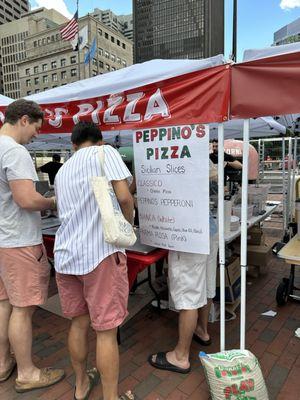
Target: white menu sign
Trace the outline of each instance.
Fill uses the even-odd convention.
[[[209,254],[209,133],[208,126],[197,124],[199,125],[176,126],[144,129],[134,132],[134,149],[135,169],[141,242],[153,246],[167,249],[194,253]]]

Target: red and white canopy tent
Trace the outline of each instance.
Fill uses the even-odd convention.
[[[45,111],[46,121],[42,132],[60,134],[71,131],[72,127],[80,120],[91,120],[99,124],[102,130],[109,131],[150,127],[204,123],[218,123],[219,151],[219,194],[224,192],[223,165],[224,122],[230,119],[245,119],[243,123],[243,136],[244,140],[243,159],[241,238],[241,274],[242,278],[241,315],[241,335],[240,348],[245,349],[246,281],[247,209],[248,156],[249,144],[249,118],[296,113],[300,113],[300,106],[297,102],[300,85],[300,45],[287,49],[274,49],[271,54],[262,51],[259,59],[237,64],[226,64],[222,56],[217,56],[207,60],[154,60],[147,63],[134,65],[123,70],[77,82],[27,97],[38,102]],[[225,350],[225,278],[224,205],[223,196],[219,196],[219,218],[221,289],[221,350]]]

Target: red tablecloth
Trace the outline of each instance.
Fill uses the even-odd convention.
[[[128,274],[129,286],[131,288],[138,274],[139,273],[151,265],[155,263],[161,259],[166,257],[168,253],[168,250],[161,249],[157,249],[147,254],[135,253],[130,251],[126,251],[127,257]],[[49,258],[53,258],[54,257],[53,253],[55,237],[51,236],[43,235],[44,244]]]
[[[161,249],[157,249],[147,254],[136,253],[128,251],[126,251],[127,257],[128,274],[129,286],[131,288],[138,274],[145,269],[168,255],[168,250]]]

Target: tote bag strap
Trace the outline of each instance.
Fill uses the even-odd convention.
[[[104,149],[104,145],[100,146],[99,147],[98,152],[100,165],[101,173],[100,177],[101,176],[105,176],[104,164],[105,160]]]

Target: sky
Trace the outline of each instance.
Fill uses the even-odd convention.
[[[273,41],[273,34],[282,27],[300,17],[300,0],[238,0],[237,56],[237,61],[242,61],[243,54],[244,50],[249,49],[269,47]],[[132,13],[132,0],[79,0],[79,16],[85,15],[90,12],[95,8],[106,9],[110,9],[117,15]],[[232,8],[233,0],[225,0],[225,56],[229,58],[232,48]],[[76,10],[76,0],[51,0],[50,6],[71,19]],[[49,0],[29,0],[31,4],[32,8],[41,7],[49,7]]]

